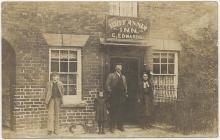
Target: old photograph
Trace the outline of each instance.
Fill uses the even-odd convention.
[[[11,1],[5,1],[1,3],[2,65],[2,138],[39,138],[43,139],[66,138],[151,138],[159,137],[164,138],[189,137],[214,138],[218,137],[218,1],[68,1],[64,2],[58,1],[31,1],[27,2]]]

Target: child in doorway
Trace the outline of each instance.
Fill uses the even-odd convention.
[[[95,99],[94,104],[95,112],[96,116],[96,120],[98,124],[98,128],[99,130],[98,134],[105,134],[104,130],[104,126],[105,122],[107,119],[108,110],[107,109],[107,105],[106,98],[104,96],[103,92],[101,91],[99,92],[98,93],[98,97]]]

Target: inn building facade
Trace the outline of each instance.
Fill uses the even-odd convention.
[[[58,72],[63,83],[64,87],[64,92],[63,103],[60,110],[60,128],[68,127],[72,124],[90,122],[94,120],[94,99],[99,91],[105,90],[105,83],[107,75],[114,70],[114,65],[120,61],[123,66],[123,72],[127,79],[128,89],[127,112],[126,122],[129,124],[135,123],[136,115],[135,111],[137,102],[137,87],[138,83],[141,79],[141,73],[145,70],[149,70],[153,73],[154,87],[154,104],[165,103],[174,103],[178,98],[178,60],[182,48],[174,29],[165,27],[168,26],[160,20],[163,15],[157,8],[167,7],[171,9],[176,5],[166,5],[166,3],[138,2],[95,2],[87,3],[83,2],[59,3],[41,2],[43,3],[19,2],[4,2],[2,6],[2,45],[3,63],[2,67],[3,81],[2,95],[3,113],[3,125],[19,132],[31,132],[39,130],[45,130],[47,121],[47,109],[44,102],[46,83],[50,78],[51,72]],[[169,24],[172,20],[165,21]]]

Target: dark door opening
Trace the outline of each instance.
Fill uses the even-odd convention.
[[[114,72],[115,66],[115,64],[119,62],[122,63],[123,69],[122,68],[122,73],[125,75],[127,83],[128,89],[128,97],[126,103],[125,110],[125,114],[124,119],[125,117],[125,122],[131,124],[135,123],[137,120],[136,104],[137,100],[138,79],[139,71],[139,61],[141,61],[137,58],[129,58],[112,57],[110,60],[110,71],[113,72]]]

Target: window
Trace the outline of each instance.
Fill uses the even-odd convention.
[[[177,78],[178,72],[177,53],[173,52],[156,52],[154,53],[153,54],[153,69],[154,77],[155,101],[160,102],[164,102],[174,100],[177,98]]]
[[[69,97],[73,99],[81,100],[81,49],[50,49],[50,72],[49,76],[52,72],[58,72],[60,76],[60,80],[62,81],[64,89],[64,95]]]
[[[137,17],[137,2],[131,2],[127,1],[125,2],[111,2],[110,5],[110,13],[111,15],[122,16]]]

